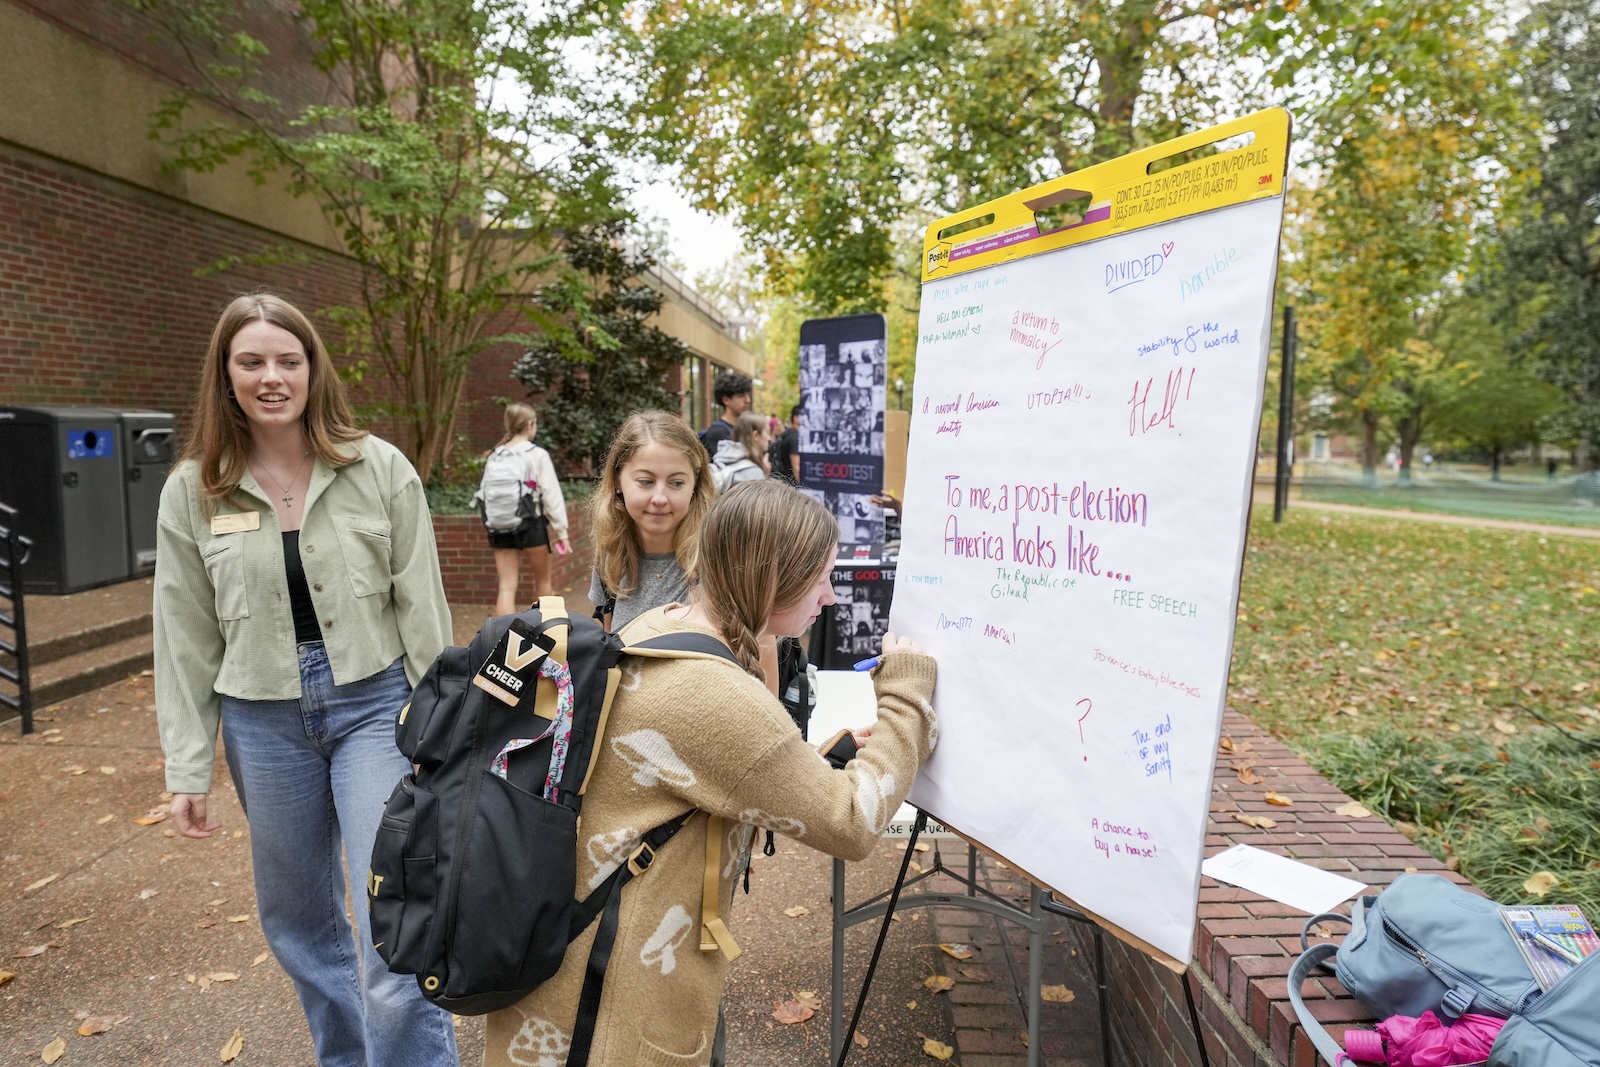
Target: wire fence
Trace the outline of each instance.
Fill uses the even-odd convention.
[[[1409,482],[1402,482],[1398,473],[1385,467],[1376,472],[1376,485],[1364,484],[1361,467],[1342,463],[1306,462],[1296,465],[1294,485],[1302,499],[1380,508],[1417,510],[1488,518],[1600,527],[1600,471],[1553,476],[1530,468],[1503,470],[1496,481],[1487,467],[1438,463],[1413,472]],[[1271,461],[1263,465],[1270,482]]]

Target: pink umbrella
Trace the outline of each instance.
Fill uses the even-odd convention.
[[[1419,1017],[1394,1016],[1377,1024],[1377,1032],[1348,1030],[1345,1035],[1347,1054],[1354,1059],[1387,1064],[1391,1067],[1454,1067],[1485,1062],[1505,1019],[1475,1014],[1465,1014],[1452,1026],[1445,1026],[1430,1010]]]

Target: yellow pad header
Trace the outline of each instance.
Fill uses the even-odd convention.
[[[931,225],[925,233],[922,280],[926,282],[1223,207],[1282,194],[1284,187],[1291,122],[1287,109],[1268,109],[1159,144],[1052,180],[944,218]],[[1037,216],[1058,208],[1071,210],[1078,219],[1054,228]],[[1190,160],[1185,155],[1220,143],[1218,149]]]

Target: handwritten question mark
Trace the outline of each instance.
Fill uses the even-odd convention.
[[[1083,728],[1082,725],[1083,721],[1092,710],[1092,702],[1089,698],[1079,699],[1075,706],[1081,707],[1087,705],[1083,713],[1077,720],[1080,732],[1080,742],[1084,742]],[[1083,761],[1087,762],[1086,754]]]

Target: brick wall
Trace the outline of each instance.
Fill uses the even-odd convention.
[[[1377,816],[1355,819],[1335,812],[1348,798],[1264,731],[1230,709],[1224,719],[1224,734],[1234,742],[1234,752],[1219,752],[1207,840],[1208,856],[1239,843],[1248,843],[1363,882],[1373,894],[1406,871],[1425,871],[1468,884]],[[1296,954],[1305,915],[1283,904],[1202,877],[1196,955],[1189,972],[1211,1063],[1217,1067],[1314,1067],[1319,1062],[1288,1001],[1286,976]],[[1112,1024],[1118,1063],[1152,1067],[1199,1067],[1181,978],[1141,954],[1108,939]],[[1373,1023],[1370,1013],[1330,976],[1307,981],[1302,991],[1311,1010],[1337,1040],[1348,1026]],[[1237,813],[1267,815],[1278,823],[1271,831],[1248,827],[1232,818]],[[1247,761],[1267,781],[1250,787],[1239,782],[1235,765]],[[1261,797],[1269,789],[1294,801],[1290,808],[1268,805]],[[1093,951],[1086,935],[1079,951]]]
[[[445,592],[451,604],[492,604],[496,597],[497,579],[493,558],[482,523],[476,515],[434,515],[433,522]],[[593,548],[590,534],[587,501],[568,502],[570,555],[551,555],[552,582],[558,592],[575,589],[586,595],[593,566]],[[518,598],[520,604],[531,603],[536,595],[528,568],[523,566]]]

